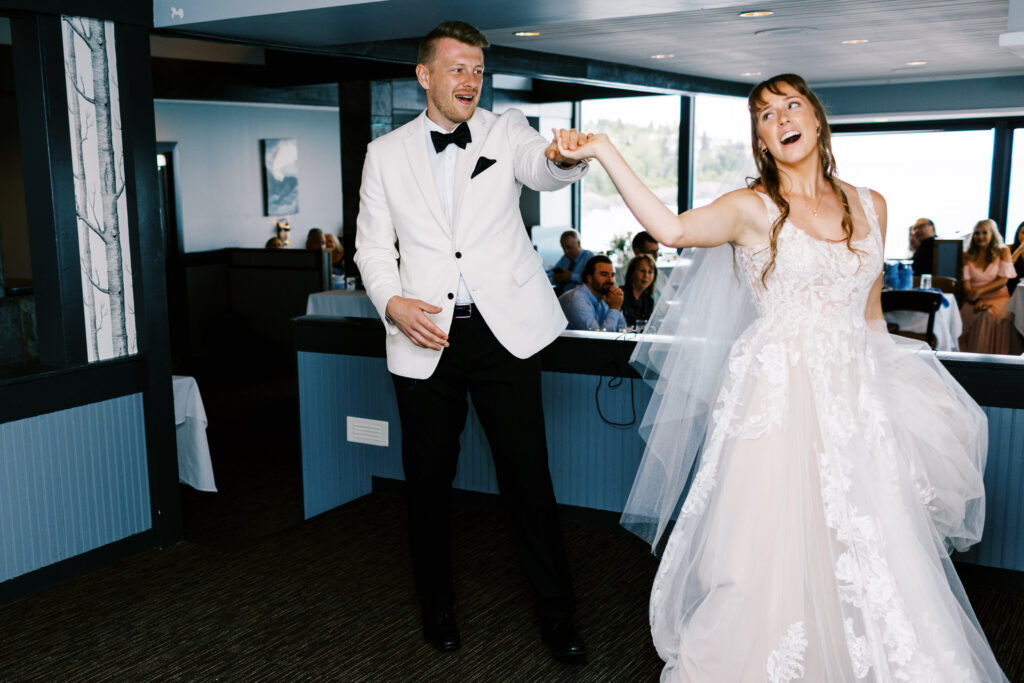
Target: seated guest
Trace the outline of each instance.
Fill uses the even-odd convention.
[[[583,283],[560,296],[559,301],[569,323],[569,329],[578,330],[595,330],[616,331],[626,324],[621,310],[624,297],[623,291],[614,284],[614,268],[609,257],[602,255],[590,257],[583,268]]]
[[[317,249],[324,250],[326,247],[326,240],[323,232],[318,228],[311,228],[308,233],[305,248],[308,249]]]
[[[344,249],[339,240],[336,240],[334,235],[330,233],[324,233],[326,249],[331,252],[331,264],[333,274],[343,274],[343,265]]]
[[[555,265],[550,274],[550,279],[555,288],[556,295],[560,295],[582,283],[582,272],[589,259],[593,256],[592,252],[582,249],[578,233],[574,230],[567,230],[560,236],[560,244],[564,254]]]
[[[935,237],[935,225],[929,218],[919,218],[911,228],[911,247],[913,251],[913,275],[932,274]]]
[[[1004,246],[995,221],[988,219],[977,222],[964,258],[963,279],[966,302],[961,308],[963,331],[960,341],[960,349],[967,352],[1001,354],[1021,354],[1019,338],[1014,329],[1012,316],[1006,309],[1010,298],[1006,286],[1008,279],[1016,275],[1010,260],[1011,250]]]
[[[1010,260],[1014,267],[1016,276],[1009,279],[1007,284],[1008,292],[1012,295],[1016,287],[1024,276],[1024,221],[1017,228],[1011,248]]]
[[[271,237],[265,245],[265,249],[283,249],[284,245],[282,241],[279,237]]]
[[[646,231],[641,231],[632,237],[632,249],[635,256],[648,255],[655,265],[658,259],[660,247],[659,243]],[[653,300],[656,301],[662,290],[667,283],[667,277],[656,269],[654,285],[652,292]],[[632,261],[619,267],[616,274],[616,283],[625,288],[627,283],[627,270]]]
[[[624,297],[622,307],[622,312],[629,326],[636,326],[639,320],[641,326],[649,320],[655,304],[654,295],[657,272],[657,267],[653,259],[647,254],[642,254],[633,258],[627,266],[625,276]]]

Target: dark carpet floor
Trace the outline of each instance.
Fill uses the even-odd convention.
[[[647,596],[657,563],[644,544],[621,529],[567,512],[564,529],[579,602],[577,622],[592,652],[584,666],[553,662],[541,644],[529,594],[498,512],[488,500],[462,499],[455,514],[458,611],[464,647],[451,655],[436,652],[422,641],[407,563],[403,500],[389,493],[376,493],[307,521],[302,521],[294,379],[260,385],[200,378],[210,420],[210,441],[220,493],[204,495],[182,487],[185,540],[171,548],[149,551],[0,608],[0,681],[214,680],[475,681],[656,681],[661,665],[648,637]],[[959,568],[972,603],[1009,679],[1024,682],[1024,575],[964,565]]]

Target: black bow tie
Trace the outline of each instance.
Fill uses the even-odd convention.
[[[460,149],[465,149],[466,145],[472,141],[471,133],[466,122],[462,122],[450,133],[442,133],[435,131],[431,131],[431,138],[436,152],[440,153],[445,150],[449,144],[456,144]]]

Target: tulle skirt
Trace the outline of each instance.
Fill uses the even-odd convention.
[[[948,559],[950,547],[965,548],[979,539],[984,519],[983,467],[988,442],[985,415],[922,344],[863,328],[824,327],[810,335],[760,320],[735,343],[696,473],[665,549],[652,593],[650,617],[654,644],[666,663],[661,680],[730,683],[749,681],[1005,681]]]

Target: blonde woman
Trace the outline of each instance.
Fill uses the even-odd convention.
[[[1017,276],[1012,264],[1010,249],[1004,245],[996,223],[989,218],[978,222],[974,228],[972,237],[964,256],[963,278],[965,303],[961,307],[961,315],[963,322],[963,332],[960,338],[961,351],[994,354],[1021,354],[1019,336],[1014,329],[1012,316],[1007,310],[1010,296],[1006,285],[1009,279]]]

